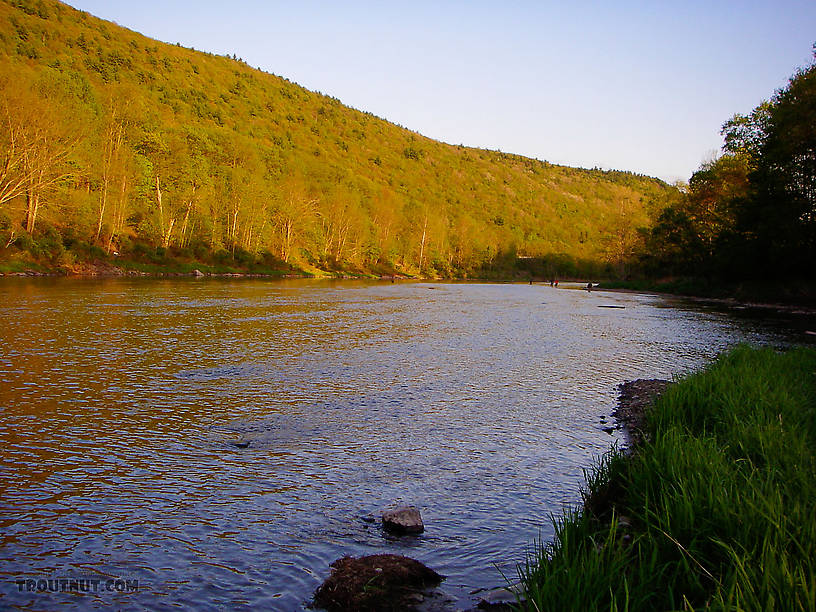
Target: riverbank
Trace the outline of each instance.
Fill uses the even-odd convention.
[[[411,277],[389,268],[362,270],[339,268],[297,267],[275,259],[244,258],[232,259],[225,257],[218,261],[201,260],[162,254],[162,257],[148,257],[139,259],[112,256],[81,261],[77,260],[66,262],[39,261],[30,259],[16,259],[0,261],[0,276],[25,277],[48,276],[68,276],[85,278],[104,277],[185,277],[238,277],[261,278],[379,278],[394,279]]]
[[[24,257],[19,253],[12,258],[0,249],[0,277],[67,276],[85,278],[112,277],[213,277],[291,279],[304,278],[516,282],[527,282],[547,285],[550,281],[519,267],[486,268],[475,271],[441,274],[383,264],[362,268],[346,265],[330,266],[288,264],[268,254],[260,256],[243,253],[231,254],[225,251],[202,258],[191,257],[183,253],[151,251],[140,254],[108,255],[99,249],[95,253],[64,251],[60,257]],[[742,283],[730,285],[714,284],[694,279],[676,279],[663,281],[652,280],[632,281],[603,280],[596,285],[596,290],[633,293],[657,293],[666,296],[719,304],[736,308],[759,308],[797,314],[816,315],[816,292],[808,283]],[[558,279],[563,283],[574,282],[585,285],[588,278],[571,276]]]
[[[589,474],[584,509],[566,515],[557,525],[556,537],[551,545],[541,546],[528,562],[523,575],[528,610],[673,609],[815,609],[816,593],[816,469],[816,350],[799,348],[783,353],[743,346],[723,355],[706,370],[669,387],[647,413],[644,425],[645,439],[631,455],[613,451]]]
[[[247,252],[231,253],[224,251],[207,256],[195,257],[172,250],[109,255],[98,249],[93,255],[64,251],[57,257],[33,257],[19,253],[11,256],[0,248],[0,276],[23,277],[77,277],[84,278],[107,277],[239,277],[262,278],[320,278],[402,280],[411,279],[440,280],[444,279],[461,280],[470,278],[466,272],[444,276],[409,267],[405,268],[383,263],[362,267],[344,263],[290,264],[268,254],[255,255]],[[497,280],[517,280],[528,278],[517,271],[515,276],[489,270],[478,278]]]
[[[304,264],[288,264],[274,257],[259,257],[246,253],[233,258],[227,253],[220,257],[198,259],[166,253],[159,255],[148,253],[136,258],[132,256],[108,256],[103,253],[96,258],[84,259],[69,257],[62,260],[22,258],[0,259],[0,276],[23,277],[76,277],[85,278],[108,277],[221,277],[284,278],[360,279],[403,280],[519,282],[547,283],[543,278],[531,277],[527,271],[510,267],[486,267],[476,270],[450,270],[446,273],[381,263],[363,267],[350,265]],[[585,284],[585,280],[568,278],[561,281],[573,281]]]
[[[706,279],[684,278],[675,279],[622,281],[618,280],[607,280],[600,283],[598,288],[602,290],[615,291],[628,291],[640,293],[646,292],[726,303],[734,303],[759,307],[785,307],[789,308],[802,307],[816,308],[816,289],[811,282],[775,281],[714,282]]]

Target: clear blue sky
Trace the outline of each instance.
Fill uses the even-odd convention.
[[[218,53],[235,54],[255,66],[441,141],[517,153],[568,165],[630,170],[670,180],[685,179],[721,145],[720,125],[736,112],[746,113],[784,84],[797,67],[808,64],[816,37],[816,4],[813,0],[739,1],[698,0],[551,1],[370,1],[254,0],[227,2],[220,0],[69,0],[71,5],[159,40]]]

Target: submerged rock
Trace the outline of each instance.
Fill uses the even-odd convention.
[[[490,591],[481,596],[477,608],[483,610],[491,610],[495,611],[512,610],[520,601],[524,601],[524,590],[522,584],[518,583],[504,588],[501,588]]]
[[[416,606],[425,600],[424,591],[439,584],[445,578],[418,561],[400,555],[380,554],[357,558],[344,557],[331,564],[331,575],[314,593],[314,604],[331,612],[339,611],[348,612],[356,611],[365,612],[389,612],[416,610]]]
[[[412,506],[403,506],[395,509],[384,512],[382,517],[383,527],[387,530],[397,534],[418,534],[424,532],[424,525],[419,510]]]

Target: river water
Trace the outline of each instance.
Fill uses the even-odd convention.
[[[442,588],[461,608],[471,605],[475,588],[501,586],[536,540],[552,537],[550,515],[579,502],[584,469],[622,438],[602,430],[616,402],[616,385],[628,379],[681,376],[698,368],[737,342],[782,345],[806,338],[784,320],[695,306],[654,296],[523,285],[185,279],[4,279],[0,284],[0,607],[153,609],[218,608],[302,609],[336,557],[389,551],[415,557],[448,577]],[[417,505],[427,529],[420,537],[394,538],[384,534],[376,519],[382,510],[399,503]],[[49,592],[57,579],[78,581],[65,592]]]

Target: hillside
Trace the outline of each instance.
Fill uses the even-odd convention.
[[[567,272],[579,261],[607,267],[627,258],[643,232],[678,192],[659,180],[630,173],[568,168],[504,153],[440,143],[231,58],[161,43],[51,0],[0,0],[0,96],[3,157],[0,175],[0,262],[30,254],[60,266],[112,253],[158,262],[168,256],[200,261],[258,261],[308,270],[385,271],[451,276],[477,273],[516,260],[516,256],[549,258]]]

